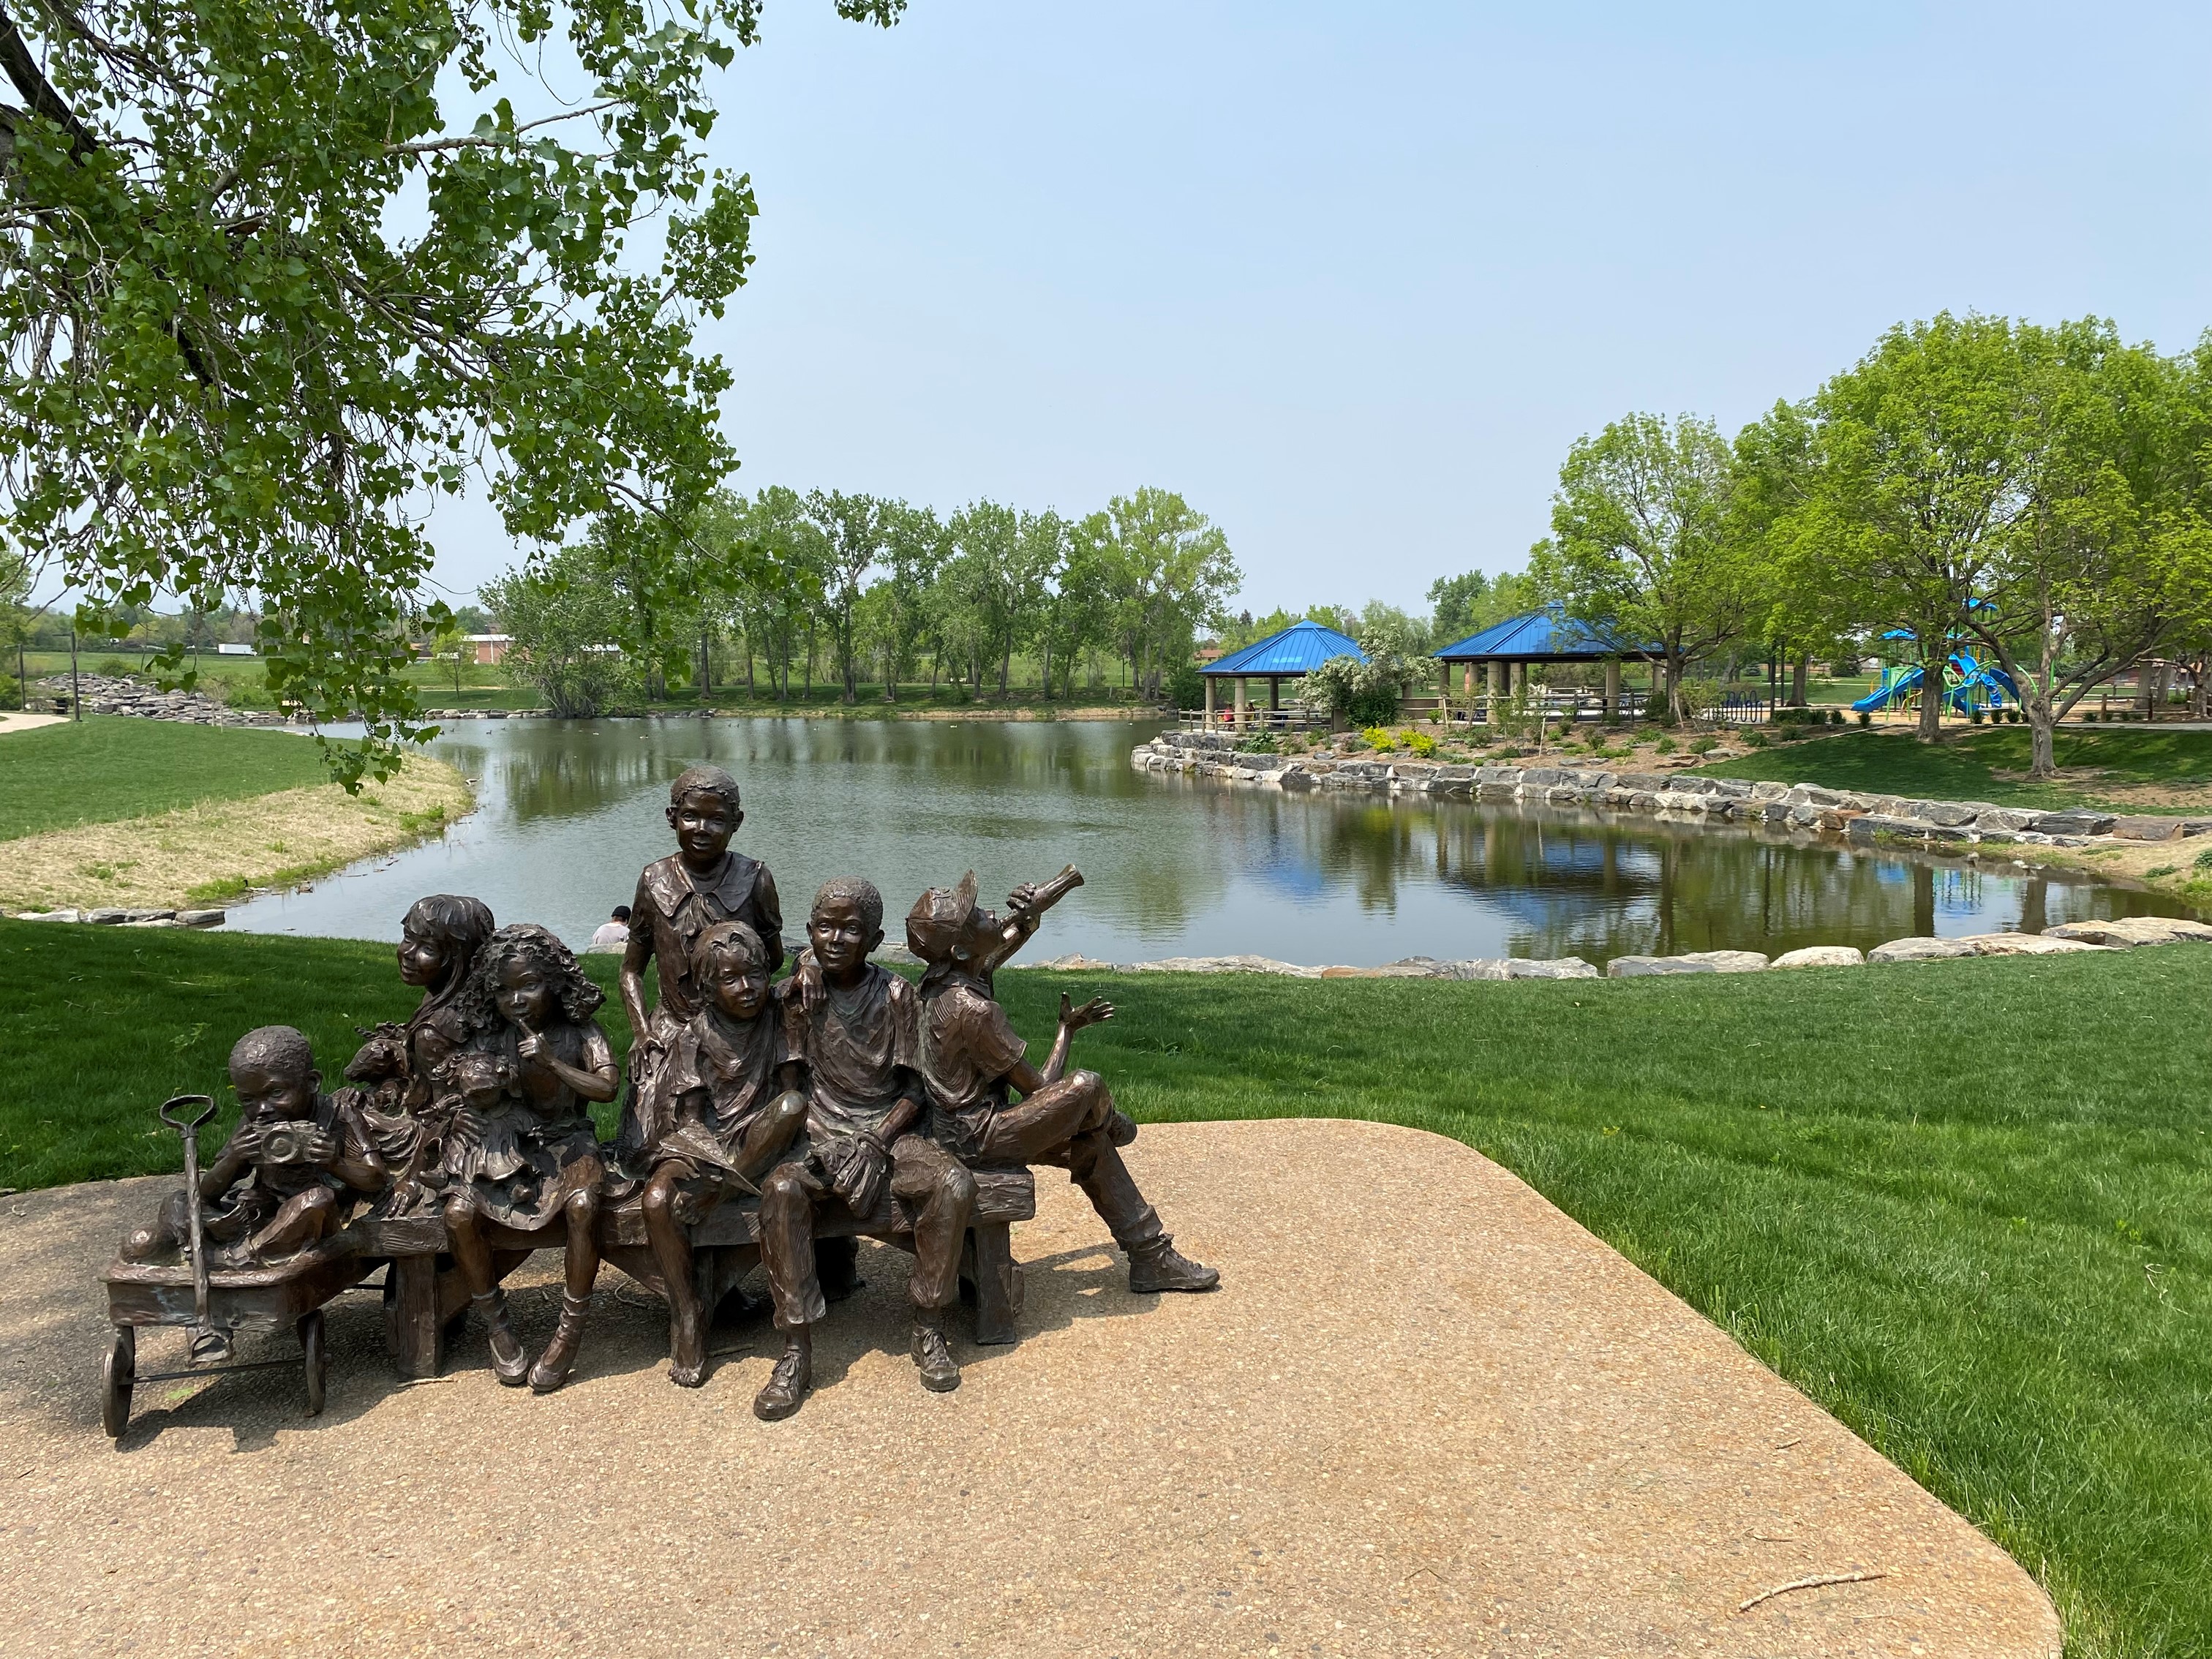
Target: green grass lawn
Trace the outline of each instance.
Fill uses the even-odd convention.
[[[2177,946],[2116,957],[1968,962],[1742,977],[1488,985],[1159,976],[1006,975],[1001,988],[1019,1027],[1045,1038],[1060,990],[1111,990],[1120,1017],[1079,1040],[1080,1052],[1142,1120],[1340,1116],[1405,1123],[1451,1135],[1500,1161],[1671,1287],[2008,1547],[2053,1590],[2076,1656],[2212,1656],[2212,1141],[2203,1103],[2212,951]],[[219,1091],[228,1044],[251,1024],[286,1020],[308,1030],[331,1077],[354,1048],[353,1027],[409,1008],[386,948],[349,942],[117,932],[0,922],[0,984],[13,1038],[0,1090],[0,1184],[28,1187],[178,1168],[178,1144],[152,1111],[173,1091]],[[614,958],[589,959],[608,982]]]
[[[1937,745],[1921,745],[1904,728],[1845,731],[1843,734],[1786,744],[1699,769],[1712,775],[1814,783],[1828,787],[1948,800],[1980,800],[1999,805],[2046,807],[2107,804],[2104,789],[2111,786],[2167,786],[2179,791],[2212,784],[2212,732],[2063,727],[2056,739],[2055,757],[2063,773],[2093,769],[2097,775],[2035,785],[1997,777],[2000,771],[2024,772],[2028,765],[2030,733],[2024,726],[1948,730]],[[2138,800],[2129,810],[2150,810]]]
[[[0,736],[0,842],[51,830],[137,817],[214,799],[234,799],[325,782],[329,778],[317,746],[295,732],[188,725],[128,717],[88,715],[82,720]]]

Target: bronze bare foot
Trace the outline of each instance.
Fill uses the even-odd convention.
[[[1219,1272],[1186,1258],[1173,1249],[1172,1237],[1164,1234],[1152,1242],[1130,1249],[1130,1289],[1133,1293],[1146,1294],[1170,1291],[1199,1292],[1212,1291],[1219,1285]]]
[[[588,1298],[580,1298],[564,1291],[561,1313],[554,1336],[535,1365],[530,1370],[528,1382],[534,1392],[544,1394],[557,1390],[567,1381],[580,1351],[589,1306]]]
[[[706,1377],[705,1320],[702,1312],[678,1308],[672,1312],[670,1380],[678,1386],[695,1389],[702,1386]]]
[[[511,1323],[504,1291],[496,1288],[487,1293],[472,1297],[473,1302],[486,1321],[493,1370],[499,1381],[507,1387],[520,1386],[526,1378],[528,1361]]]
[[[958,1388],[962,1376],[945,1341],[943,1310],[917,1310],[910,1350],[924,1388],[933,1392],[948,1392]]]
[[[787,1346],[767,1384],[757,1393],[753,1407],[756,1416],[764,1421],[780,1421],[796,1413],[811,1386],[811,1330],[802,1326],[787,1333]]]

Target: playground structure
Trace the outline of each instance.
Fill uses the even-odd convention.
[[[1978,710],[2002,712],[2008,704],[2018,708],[2021,700],[2016,684],[1999,665],[1983,662],[1972,647],[1959,647],[1956,635],[1950,642],[1955,647],[1948,659],[1942,701],[1950,712],[1968,716]],[[1924,672],[1920,663],[1885,665],[1878,688],[1850,705],[1856,713],[1919,708],[1923,692]],[[1916,637],[1907,629],[1893,629],[1882,635],[1884,641],[1911,641]]]

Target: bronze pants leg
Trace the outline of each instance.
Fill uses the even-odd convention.
[[[1162,1231],[1158,1213],[1145,1200],[1105,1130],[1113,1109],[1112,1097],[1097,1073],[1078,1070],[992,1116],[978,1153],[981,1161],[1052,1164],[1067,1168],[1121,1247],[1126,1250],[1157,1242]]]
[[[818,1187],[797,1164],[778,1164],[763,1185],[758,1218],[759,1244],[775,1308],[774,1321],[776,1328],[787,1330],[820,1322],[826,1315],[826,1304],[816,1272],[812,1220]]]
[[[957,1295],[958,1271],[964,1237],[975,1202],[976,1183],[968,1170],[944,1149],[920,1135],[902,1135],[892,1149],[891,1192],[915,1214],[915,1261],[909,1281],[910,1297],[916,1307],[927,1310],[947,1307]]]

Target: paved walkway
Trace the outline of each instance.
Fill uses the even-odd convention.
[[[0,735],[65,722],[69,717],[65,715],[19,712],[0,712]]]
[[[346,1297],[330,1313],[336,1364],[326,1415],[307,1419],[290,1370],[145,1389],[119,1450],[98,1429],[94,1365],[105,1328],[93,1279],[122,1228],[168,1183],[136,1181],[0,1200],[0,1467],[10,1499],[0,1518],[0,1645],[26,1653],[880,1655],[1805,1655],[2047,1659],[2060,1641],[2050,1603],[2012,1560],[1692,1312],[1515,1179],[1457,1144],[1385,1127],[1292,1121],[1147,1127],[1132,1162],[1187,1246],[1225,1271],[1216,1296],[1137,1299],[1079,1193],[1042,1171],[1040,1218],[1015,1235],[1030,1271],[1024,1342],[1012,1350],[959,1347],[967,1380],[954,1395],[925,1395],[903,1352],[900,1256],[865,1249],[867,1286],[823,1328],[817,1394],[796,1419],[764,1426],[747,1409],[771,1362],[764,1328],[726,1332],[720,1370],[696,1394],[663,1380],[664,1316],[610,1269],[577,1381],[546,1399],[499,1389],[472,1333],[445,1378],[400,1389],[385,1367],[374,1296]],[[526,1340],[542,1340],[556,1310],[549,1256],[517,1300]],[[1885,1577],[1794,1590],[1739,1607],[1791,1581],[1857,1572]],[[142,1369],[177,1346],[165,1332],[142,1343]]]

